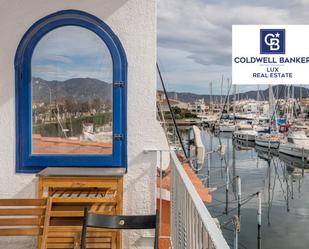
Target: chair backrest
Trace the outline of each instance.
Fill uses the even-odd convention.
[[[37,236],[42,235],[43,231],[44,219],[45,212],[47,200],[45,199],[0,199],[0,236]]]
[[[157,238],[158,218],[158,214],[152,215],[130,216],[100,215],[102,214],[89,213],[87,207],[84,210],[84,220],[83,225],[81,245],[81,249],[86,249],[87,227],[102,228],[115,229],[155,229],[155,244],[154,248],[157,248],[158,241]]]

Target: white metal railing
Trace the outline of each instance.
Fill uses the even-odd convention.
[[[184,170],[174,151],[171,151],[172,181],[171,179],[171,240],[173,249],[230,249],[220,230],[217,226],[214,221],[185,171]]]

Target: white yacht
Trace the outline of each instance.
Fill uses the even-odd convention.
[[[309,139],[306,135],[306,134],[304,130],[296,130],[294,129],[289,132],[287,139],[287,141],[281,143],[279,148],[279,152],[288,155],[295,157],[302,158],[306,161],[308,161],[309,157]]]
[[[220,121],[220,123],[216,124],[216,130],[220,132],[231,132],[235,131],[235,127],[236,127],[233,121],[227,120],[229,121]]]
[[[252,125],[245,123],[241,123],[243,124],[238,124],[236,128],[236,131],[233,132],[233,137],[234,139],[238,139],[247,141],[254,142],[256,137],[258,134],[258,132],[257,131],[253,129]]]
[[[201,122],[203,126],[210,127],[211,127],[211,125],[215,124],[218,119],[218,115],[212,114],[208,114],[210,115],[197,115],[197,118],[200,119]]]

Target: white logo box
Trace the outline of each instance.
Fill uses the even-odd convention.
[[[232,84],[239,84],[256,85],[259,84],[309,84],[309,25],[233,25],[232,30]],[[261,54],[260,47],[260,33],[261,29],[271,29],[285,30],[285,53],[283,54],[265,53]],[[245,61],[244,63],[240,63],[239,61]]]

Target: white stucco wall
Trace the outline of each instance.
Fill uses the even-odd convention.
[[[28,28],[37,20],[51,13],[65,9],[79,9],[90,13],[100,18],[110,26],[120,39],[126,52],[128,59],[128,172],[124,179],[125,184],[124,197],[124,214],[147,214],[155,212],[155,195],[156,155],[152,153],[143,154],[145,148],[167,148],[166,140],[159,124],[156,120],[155,106],[156,76],[155,64],[156,60],[156,0],[150,0],[67,0],[0,0],[0,117],[0,198],[6,198],[17,197],[21,198],[34,197],[36,192],[36,177],[32,174],[15,174],[15,100],[14,57],[19,41]],[[146,248],[150,241],[142,237],[147,237],[147,232],[133,232],[126,232],[123,241],[123,248]],[[34,243],[29,239],[15,238],[9,245],[4,238],[0,238],[0,248],[13,249],[34,248]]]

